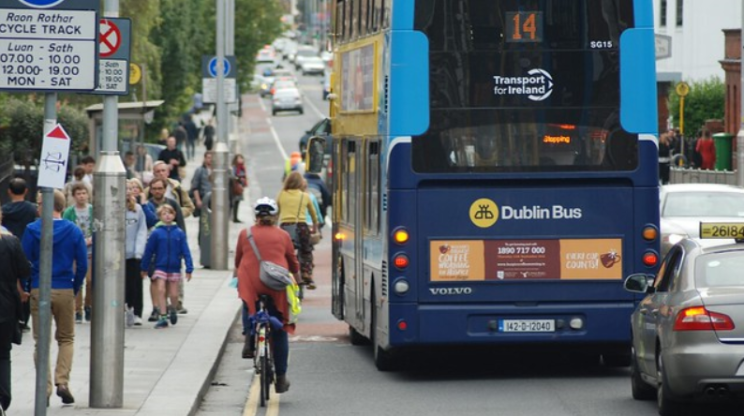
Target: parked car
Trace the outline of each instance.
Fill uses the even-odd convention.
[[[660,416],[678,415],[685,402],[696,401],[727,402],[744,399],[744,279],[744,244],[685,238],[673,246],[662,263],[657,275],[632,274],[625,281],[625,290],[646,295],[631,315],[632,339],[631,374],[632,397],[637,400],[657,400]],[[737,226],[705,223],[709,236],[713,234],[715,226],[731,235],[732,226],[739,237],[744,236],[744,221]]]
[[[300,65],[300,69],[303,75],[322,74],[324,72],[326,65],[320,57],[315,56],[311,56],[303,59]]]
[[[276,115],[279,111],[296,111],[303,115],[304,110],[302,100],[302,96],[300,92],[297,88],[286,88],[275,91],[272,100],[272,115]]]
[[[700,221],[737,221],[744,220],[744,189],[728,185],[710,184],[674,184],[662,186],[660,193],[661,256],[664,256],[674,244],[688,237],[698,237],[699,225]]]

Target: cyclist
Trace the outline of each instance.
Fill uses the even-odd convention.
[[[286,268],[296,276],[299,271],[299,263],[295,254],[294,246],[287,232],[276,226],[279,209],[275,201],[265,196],[256,202],[254,209],[256,220],[255,225],[240,232],[235,253],[235,267],[238,280],[238,293],[250,315],[256,314],[256,304],[260,295],[268,295],[271,299],[267,308],[270,314],[283,322],[283,329],[272,331],[275,368],[277,377],[275,387],[276,393],[283,393],[289,389],[290,383],[286,376],[287,370],[289,350],[288,333],[294,333],[294,324],[289,323],[289,308],[286,291],[270,289],[262,283],[259,277],[259,262],[248,239],[249,229],[263,261],[269,261]],[[244,335],[251,351],[246,358],[252,358],[253,348],[249,327],[244,323]]]
[[[306,219],[306,211],[310,213],[314,224],[321,224],[312,202],[310,195],[302,190],[305,185],[305,181],[299,172],[291,172],[285,181],[284,186],[277,199],[277,203],[280,210],[280,226],[292,234],[292,229],[298,248],[302,282],[310,290],[316,289],[313,279],[313,257],[312,246],[310,242],[310,235],[317,230],[309,226]]]

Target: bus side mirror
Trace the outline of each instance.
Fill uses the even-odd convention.
[[[322,173],[325,150],[325,138],[317,136],[314,136],[309,139],[307,147],[306,162],[305,166],[306,172],[318,174]]]

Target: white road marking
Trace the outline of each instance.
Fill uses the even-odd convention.
[[[312,102],[311,100],[304,95],[303,94],[303,99],[320,118],[327,118],[327,116],[322,113]]]

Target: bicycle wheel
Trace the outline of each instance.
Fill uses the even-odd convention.
[[[266,402],[269,398],[269,384],[268,382],[269,378],[268,363],[268,359],[264,354],[260,359],[260,365],[261,369],[259,383],[260,381],[260,406],[265,408]]]

